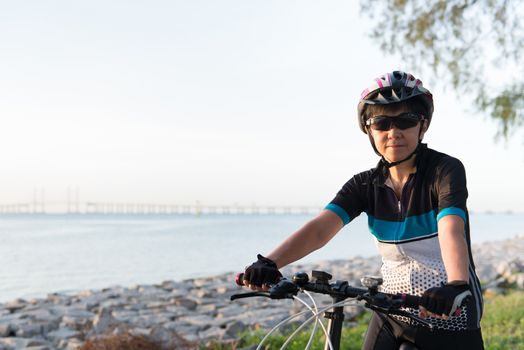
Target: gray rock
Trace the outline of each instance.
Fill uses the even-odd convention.
[[[170,292],[177,289],[187,287],[187,284],[181,282],[169,281],[163,281],[158,287],[166,291],[168,291]]]
[[[211,277],[208,277],[204,278],[200,278],[194,279],[192,285],[196,287],[206,287],[212,284],[213,282],[213,278]]]
[[[145,303],[143,303],[137,300],[133,300],[128,302],[130,303],[122,308],[125,310],[130,310],[138,312],[144,309],[145,307]]]
[[[119,298],[121,295],[126,293],[126,289],[124,287],[116,285],[117,286],[114,286],[102,289],[102,294],[106,299],[110,299]]]
[[[64,310],[63,315],[66,316],[73,318],[80,319],[92,319],[95,315],[95,313],[85,310],[71,307]]]
[[[480,281],[485,283],[490,281],[494,279],[495,278],[497,274],[496,269],[493,265],[494,264],[483,264],[476,267],[476,271]]]
[[[166,296],[170,294],[163,289],[155,286],[151,286],[143,285],[138,288],[138,292],[140,293],[142,297],[153,297],[159,299],[163,297],[168,297]]]
[[[192,295],[200,299],[205,298],[212,298],[213,296],[213,294],[211,290],[203,289],[194,289],[193,291],[192,289],[191,295]]]
[[[223,339],[225,334],[226,334],[226,330],[223,328],[212,326],[198,333],[199,340],[203,341],[205,342],[210,340],[219,341]]]
[[[114,318],[118,323],[122,322],[126,323],[130,321],[133,318],[138,316],[138,312],[135,310],[128,310],[125,309],[121,310],[114,310],[112,311],[112,315]]]
[[[69,339],[63,342],[60,347],[65,350],[78,350],[84,343],[83,341],[79,339],[73,338],[74,339]]]
[[[61,323],[59,325],[62,327],[80,330],[84,328],[92,323],[92,318],[77,318],[69,316],[63,316]]]
[[[240,333],[244,331],[248,328],[247,325],[240,321],[235,321],[232,323],[228,324],[226,328],[225,329],[225,334],[229,336],[230,337],[234,338]]]
[[[82,290],[84,291],[79,291],[76,295],[77,297],[82,298],[87,298],[92,296],[95,295],[95,291],[91,290]]]
[[[159,314],[152,314],[148,315],[142,315],[135,317],[134,317],[129,320],[129,324],[140,327],[145,328],[150,328],[155,326],[156,325],[161,324],[172,321],[171,317],[165,315]]]
[[[188,298],[177,298],[179,299],[175,299],[174,302],[175,305],[183,307],[189,310],[195,310],[197,306],[198,305],[196,301]]]
[[[161,326],[158,326],[153,328],[149,337],[151,339],[155,342],[161,344],[164,348],[171,349],[196,349],[201,348],[194,344],[190,344],[186,338],[182,337],[176,332]]]
[[[173,331],[166,328],[159,326],[157,326],[152,329],[150,333],[150,337],[152,340],[161,344],[168,344],[171,340],[173,337],[174,333]]]
[[[524,273],[520,273],[515,276],[515,282],[517,286],[517,288],[524,289]]]
[[[194,311],[195,310],[191,311],[183,307],[174,305],[170,305],[172,306],[167,306],[164,310],[165,312],[170,314],[172,316],[170,317],[176,318],[182,316],[184,316]]]
[[[81,335],[77,330],[63,327],[65,328],[59,328],[59,329],[48,333],[46,336],[48,339],[54,342],[59,341],[65,339],[73,338],[82,336]]]
[[[46,306],[46,308],[51,314],[56,316],[60,318],[68,312],[70,312],[71,308],[69,306],[65,305],[52,305],[50,306]]]
[[[131,328],[128,330],[130,334],[137,336],[149,337],[151,333],[151,330],[152,329],[135,327],[136,328]]]
[[[207,315],[201,315],[195,314],[197,315],[191,315],[178,318],[180,322],[184,322],[191,325],[197,326],[203,328],[208,328],[217,323],[215,319]]]
[[[46,348],[50,350],[54,348],[51,343],[44,340],[39,339],[35,339],[15,337],[11,337],[7,338],[0,338],[0,349],[31,349]]]
[[[221,319],[235,317],[243,312],[244,312],[244,308],[240,305],[238,304],[231,304],[229,305],[224,307],[217,310],[216,318]]]
[[[127,302],[125,300],[117,299],[106,299],[108,300],[101,301],[99,304],[99,308],[102,309],[117,309],[127,305]]]
[[[76,338],[73,338],[69,339],[61,339],[56,341],[56,347],[61,350],[77,350],[83,345],[83,341],[80,340]]]
[[[8,349],[20,349],[27,348],[29,344],[32,340],[30,339],[18,337],[9,337],[7,338],[0,338],[0,346],[2,346]]]
[[[105,333],[114,322],[114,318],[112,316],[112,310],[107,308],[101,308],[97,314],[94,318],[93,323],[93,331],[97,334],[101,334]]]
[[[214,317],[217,315],[217,311],[218,307],[216,303],[211,303],[207,304],[203,304],[198,306],[196,310],[196,312],[200,313],[201,314],[207,314],[213,317]]]
[[[49,310],[41,307],[36,309],[24,312],[24,317],[30,318],[34,320],[45,320],[45,321],[49,320],[53,320],[57,318],[55,314],[54,316]]]
[[[11,313],[23,309],[27,306],[27,302],[23,299],[22,299],[18,298],[20,299],[15,299],[5,303],[3,307]]]
[[[221,283],[223,284],[215,285],[213,288],[215,293],[219,295],[236,292],[236,290],[238,290],[236,286],[235,286],[231,283]]]
[[[153,310],[145,308],[144,309],[138,310],[138,315],[141,316],[149,316],[154,315],[159,311],[157,310]]]
[[[153,301],[151,302],[147,302],[144,306],[148,309],[162,309],[172,304],[170,302],[160,301]]]
[[[167,329],[175,332],[185,337],[189,335],[198,335],[200,328],[199,326],[192,325],[184,322],[176,321],[171,321],[173,322],[168,322],[163,325],[163,327]]]
[[[71,297],[62,294],[56,293],[51,293],[50,295],[49,293],[46,300],[51,303],[55,304],[66,305],[70,305],[71,303]]]
[[[189,293],[190,288],[179,288],[172,290],[170,293],[171,298],[175,298],[173,299],[184,297],[188,295]]]
[[[345,318],[347,320],[349,320],[353,319],[362,314],[365,312],[365,308],[361,305],[360,304],[358,305],[351,305],[347,306],[344,308]]]
[[[13,331],[14,331],[10,323],[2,323],[4,324],[0,324],[0,337],[6,337],[10,336]]]
[[[27,343],[27,347],[31,349],[37,348],[39,347],[43,347],[51,349],[54,348],[51,342],[48,341],[43,339],[33,338]]]
[[[25,338],[32,338],[43,334],[43,328],[42,324],[36,323],[32,323],[28,324],[22,324],[18,325],[16,332],[16,336],[18,337]]]

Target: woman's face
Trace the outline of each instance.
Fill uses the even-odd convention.
[[[421,125],[420,121],[413,127],[402,130],[394,125],[393,124],[389,130],[376,130],[368,126],[368,131],[374,140],[375,146],[379,153],[384,156],[387,161],[392,162],[399,161],[404,159],[414,152],[419,142],[419,132],[421,140],[427,128],[427,122]],[[392,109],[386,113],[380,115],[391,117],[397,117],[403,113],[410,112],[404,107],[399,107],[401,108]],[[420,132],[421,127],[424,129]]]

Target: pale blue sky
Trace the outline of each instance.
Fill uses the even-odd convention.
[[[366,136],[356,126],[356,106],[360,93],[376,75],[396,69],[411,71],[425,82],[430,80],[402,64],[398,57],[383,55],[367,36],[370,25],[359,13],[357,1],[25,1],[0,4],[0,116],[2,123],[0,130],[0,191],[3,203],[33,200],[33,188],[45,188],[47,201],[65,201],[67,186],[79,186],[81,200],[134,202],[227,204],[294,205],[324,206],[351,175],[374,166],[377,161]],[[433,122],[425,140],[432,147],[460,158],[466,166],[470,194],[469,207],[474,210],[505,210],[524,211],[524,187],[518,181],[524,174],[523,137],[517,136],[507,143],[494,143],[496,125],[484,116],[467,114],[464,99],[455,97],[451,88],[445,92],[428,86],[434,93],[436,108]]]

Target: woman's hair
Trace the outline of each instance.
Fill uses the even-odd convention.
[[[373,116],[382,115],[394,114],[400,110],[405,110],[411,112],[417,113],[423,115],[427,118],[428,114],[427,108],[425,103],[420,99],[415,97],[411,99],[399,102],[387,104],[367,104],[364,111],[366,120]]]

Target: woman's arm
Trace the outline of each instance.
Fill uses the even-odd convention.
[[[469,266],[469,258],[465,234],[464,221],[460,216],[452,215],[448,215],[441,218],[438,222],[438,237],[443,261],[448,277],[448,283],[458,282],[460,281],[468,283],[469,279],[469,274],[468,270]]]
[[[444,319],[448,319],[450,314],[454,312],[452,305],[459,307],[461,302],[466,296],[471,294],[467,286],[469,279],[469,262],[468,251],[464,233],[464,221],[460,216],[454,215],[447,215],[438,220],[438,234],[442,257],[447,276],[447,285],[431,288],[425,292],[422,298],[424,306],[420,306],[420,316],[424,318],[428,316]],[[449,312],[443,314],[431,312],[425,308],[439,304],[444,305],[449,305],[451,308]]]
[[[336,214],[329,210],[323,210],[319,215],[310,221],[297,231],[290,236],[268,255],[267,257],[276,263],[279,269],[299,259],[320,248],[332,239],[335,235],[343,226],[343,222]]]

